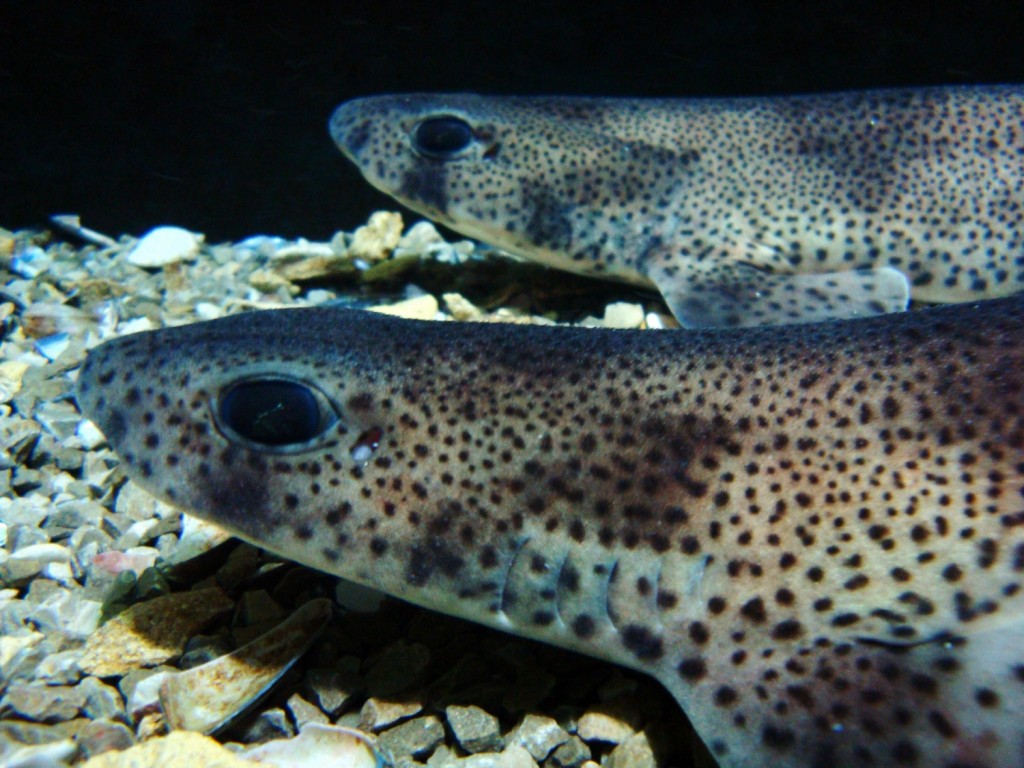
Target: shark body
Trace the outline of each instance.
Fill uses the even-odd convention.
[[[415,211],[468,235],[549,266],[656,288],[684,327],[719,327],[802,322],[903,310],[910,298],[927,302],[956,302],[1010,295],[1024,286],[1024,86],[961,86],[776,97],[655,100],[569,97],[507,97],[464,94],[420,94],[366,97],[345,103],[332,115],[329,132],[370,183]]]
[[[723,768],[905,766],[994,768],[1024,763],[1024,298],[1014,297],[851,321],[726,331],[619,331],[405,321],[351,310],[315,309],[267,311],[120,338],[93,349],[79,376],[77,398],[83,413],[99,425],[135,480],[154,494],[288,558],[369,585],[414,603],[644,670],[666,684]]]

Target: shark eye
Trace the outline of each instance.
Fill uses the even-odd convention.
[[[248,380],[235,385],[221,395],[217,407],[217,414],[220,425],[244,440],[259,446],[278,448],[305,444],[322,434],[338,419],[323,395],[303,384],[283,379]]]
[[[421,154],[428,157],[443,159],[453,156],[468,147],[473,139],[473,131],[470,125],[460,118],[449,116],[427,118],[415,127],[412,136],[414,149]]]

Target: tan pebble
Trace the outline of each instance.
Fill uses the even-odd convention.
[[[102,626],[87,640],[85,653],[79,664],[84,672],[101,677],[124,674],[133,669],[154,666],[180,655],[187,641],[216,616],[231,609],[233,603],[218,587],[162,596],[131,607]]]
[[[211,738],[194,733],[176,730],[165,737],[155,738],[120,752],[108,752],[90,759],[84,764],[84,768],[145,768],[149,766],[159,766],[163,768],[194,768],[199,765],[208,768],[250,768],[258,764],[236,755]]]
[[[617,746],[609,755],[605,763],[605,768],[657,768],[657,761],[645,733],[640,732],[631,736]]]
[[[328,255],[321,255],[309,256],[275,265],[274,272],[289,281],[298,282],[356,273],[357,269],[352,262],[351,257],[332,253]]]
[[[382,305],[368,308],[371,310],[383,314],[395,316],[407,319],[426,320],[434,320],[439,310],[439,305],[435,297],[429,294],[402,301],[389,305]]]
[[[371,215],[367,224],[359,228],[354,232],[352,242],[349,249],[350,256],[373,262],[382,260],[388,257],[398,245],[401,239],[403,224],[401,214],[396,212],[378,211]]]
[[[204,236],[178,227],[163,226],[152,229],[142,237],[128,255],[127,261],[136,266],[147,268],[159,268],[194,258],[203,242]]]
[[[250,274],[248,279],[248,283],[258,290],[265,293],[274,293],[280,288],[284,288],[289,294],[294,295],[298,294],[301,289],[289,280],[273,271],[264,269],[256,270]]]
[[[482,310],[473,304],[459,293],[445,293],[442,297],[448,310],[456,320],[464,321],[469,320],[474,320],[480,318],[483,314]]]
[[[585,741],[601,741],[620,744],[636,732],[629,724],[617,718],[600,711],[588,711],[579,718],[577,726],[577,734]]]
[[[641,327],[645,319],[643,307],[641,305],[623,302],[616,302],[606,306],[603,318],[603,326],[610,328],[632,329]]]
[[[29,368],[29,364],[21,361],[13,360],[10,360],[0,363],[0,403],[5,403],[10,401],[21,389],[24,375]]]

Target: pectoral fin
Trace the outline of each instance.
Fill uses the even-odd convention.
[[[795,274],[774,273],[741,263],[703,262],[694,261],[680,264],[675,259],[673,264],[660,264],[648,270],[648,277],[656,284],[672,312],[684,327],[732,327],[799,323],[877,315],[907,309],[910,293],[908,281],[901,272],[888,267],[825,273]]]

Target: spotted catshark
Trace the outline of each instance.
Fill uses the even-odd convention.
[[[658,100],[417,94],[361,98],[342,105],[329,121],[332,138],[371,183],[410,208],[461,232],[549,266],[656,287],[682,325],[692,327],[788,323],[904,310],[910,297],[927,302],[955,302],[1010,295],[1024,286],[1024,86],[978,86],[872,91],[790,97]]]
[[[1000,768],[1024,762],[1024,296],[839,322],[683,333],[415,322],[352,310],[322,308],[257,312],[116,339],[92,350],[78,378],[77,403],[104,432],[132,478],[156,495],[281,555],[427,607],[646,671],[667,685],[722,766]]]

